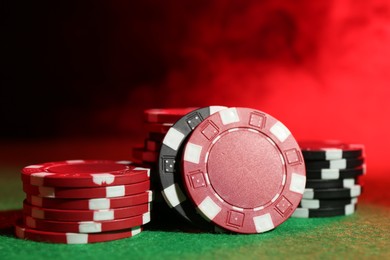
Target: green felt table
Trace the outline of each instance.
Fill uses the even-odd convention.
[[[81,245],[64,245],[34,242],[19,239],[14,236],[12,224],[20,215],[20,211],[24,197],[21,186],[19,171],[22,166],[21,162],[30,162],[34,156],[23,156],[24,160],[12,160],[20,151],[20,147],[4,155],[0,171],[0,259],[106,259],[110,258],[123,259],[194,259],[198,258],[213,259],[232,259],[287,258],[299,259],[308,258],[332,259],[337,258],[357,258],[390,259],[390,198],[388,188],[390,184],[389,178],[380,177],[388,175],[378,173],[365,176],[364,194],[359,199],[357,212],[351,216],[313,219],[301,219],[291,218],[272,231],[262,234],[249,235],[229,234],[215,234],[203,232],[195,232],[191,227],[179,222],[175,225],[157,225],[147,226],[143,232],[135,237],[111,242]],[[49,152],[35,155],[45,159],[56,159],[58,155]],[[98,155],[93,147],[85,150],[93,156]],[[66,149],[61,156],[69,156],[70,150]],[[121,154],[122,150],[115,154],[107,157],[114,157]],[[116,146],[115,142],[108,145]],[[126,148],[123,152],[129,152]]]

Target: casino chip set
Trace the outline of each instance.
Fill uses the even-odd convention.
[[[16,226],[16,236],[25,239],[44,242],[74,244],[81,244],[108,241],[135,236],[142,231],[142,227],[150,221],[150,212],[153,194],[150,188],[150,170],[146,168],[141,168],[127,161],[93,161],[73,160],[75,161],[54,162],[28,166],[22,170],[23,189],[27,196],[23,204],[23,218]]]
[[[23,220],[16,225],[16,235],[21,238],[38,241],[58,243],[93,243],[131,237],[141,232],[143,225],[162,218],[164,214],[156,205],[167,205],[180,218],[203,230],[234,233],[262,233],[276,228],[291,216],[304,218],[346,215],[353,213],[361,190],[359,178],[364,172],[364,155],[362,146],[322,142],[297,143],[287,127],[270,115],[261,111],[249,108],[210,106],[201,108],[185,108],[151,109],[144,111],[146,137],[142,147],[134,147],[131,152],[135,163],[124,161],[67,161],[28,166],[22,170],[23,191],[27,194],[23,207]],[[150,211],[152,201],[154,210]]]
[[[162,196],[167,205],[182,218],[200,228],[207,230],[217,230],[221,232],[250,233],[261,233],[271,230],[289,218],[301,201],[306,182],[304,160],[298,144],[287,128],[280,122],[264,112],[248,108],[230,108],[219,106],[212,106],[202,108],[186,110],[177,109],[145,110],[147,137],[143,147],[133,149],[133,157],[151,168],[151,179],[161,191]]]
[[[354,213],[358,202],[358,197],[362,191],[362,184],[359,178],[365,173],[364,154],[364,148],[362,145],[346,144],[334,141],[326,141],[322,142],[301,142],[300,144],[305,161],[307,181],[306,186],[301,203],[292,216],[300,218],[325,217],[345,215],[349,215]]]

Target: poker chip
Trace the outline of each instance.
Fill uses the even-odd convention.
[[[310,218],[327,217],[342,216],[346,216],[350,215],[354,213],[356,208],[356,204],[349,204],[342,207],[332,208],[311,209],[303,208],[297,208],[292,215],[292,217],[299,218]]]
[[[112,220],[100,221],[82,221],[78,222],[64,221],[56,221],[34,218],[27,215],[24,219],[24,223],[26,227],[39,230],[55,232],[72,233],[98,233],[110,231],[114,231],[126,229],[144,225],[150,222],[150,214],[148,211],[147,213],[128,218],[116,219]]]
[[[42,242],[56,243],[71,244],[83,244],[112,241],[125,238],[129,238],[141,233],[142,229],[141,227],[135,227],[130,229],[126,229],[117,231],[105,232],[88,234],[74,233],[55,232],[43,231],[41,230],[28,228],[24,225],[19,223],[15,225],[15,235],[19,238],[33,241]]]
[[[149,169],[138,167],[127,161],[118,161],[86,160],[70,160],[72,161],[54,162],[27,166],[22,171],[22,179],[24,183],[39,186],[64,187],[95,187],[108,186],[123,185],[141,182],[148,180],[150,174]]]
[[[23,214],[26,216],[30,216],[37,219],[53,220],[62,221],[95,221],[112,220],[126,218],[144,214],[150,211],[150,203],[142,204],[134,206],[121,208],[112,209],[104,210],[64,210],[44,208],[37,207],[29,205],[26,201],[23,204]]]
[[[69,188],[55,187],[35,186],[24,183],[23,188],[24,192],[30,195],[38,196],[48,198],[70,198],[74,199],[93,198],[109,198],[127,196],[142,193],[150,189],[150,180],[142,182],[128,185],[110,186],[94,188]]]
[[[144,118],[146,122],[151,123],[164,123],[169,124],[169,123],[173,124],[183,116],[196,109],[198,109],[194,107],[190,107],[186,108],[172,108],[152,109],[148,109],[144,111]]]
[[[289,218],[301,201],[305,186],[305,166],[300,148],[288,129],[279,121],[264,112],[248,108],[228,108],[220,111],[210,116],[196,127],[185,144],[182,162],[182,177],[184,181],[187,193],[203,217],[215,224],[225,229],[240,233],[262,233],[273,229]]]
[[[145,139],[144,148],[145,150],[149,151],[158,152],[161,148],[162,143],[160,142],[152,141],[154,140]]]
[[[158,163],[159,174],[159,178],[162,188],[162,195],[169,206],[185,219],[199,226],[207,226],[206,221],[198,214],[193,206],[191,201],[187,199],[183,186],[182,178],[180,172],[180,162],[182,155],[182,148],[184,143],[187,138],[200,123],[211,115],[226,108],[222,106],[212,106],[202,108],[192,111],[178,120],[169,130],[164,139],[161,146]]]
[[[153,192],[149,190],[148,191],[141,193],[133,195],[120,197],[110,198],[79,199],[69,199],[47,198],[37,196],[27,195],[26,197],[26,201],[33,206],[45,208],[75,210],[98,210],[118,208],[128,207],[142,204],[151,203],[153,200]]]
[[[301,208],[315,209],[326,208],[336,208],[344,206],[348,204],[357,204],[358,200],[357,198],[352,198],[350,199],[326,199],[318,200],[312,199],[314,200],[308,199],[302,199],[299,206]]]
[[[304,142],[299,142],[302,151],[303,157],[304,155],[305,160],[331,160],[347,158],[358,158],[363,156],[364,146],[359,144],[349,144],[343,143],[339,141],[306,141]]]
[[[158,152],[156,151],[148,151],[141,147],[137,147],[139,148],[133,148],[132,150],[132,154],[134,159],[140,162],[153,163],[157,162],[158,158]]]
[[[171,123],[150,123],[145,125],[146,129],[148,132],[161,133],[166,134],[167,132],[173,124]]]
[[[361,193],[361,186],[359,185],[354,185],[354,186],[347,188],[322,189],[313,189],[309,188],[304,190],[303,197],[305,199],[334,199],[349,198],[353,198],[358,197]]]
[[[305,163],[308,170],[329,169],[349,169],[358,167],[362,166],[364,162],[364,158],[358,158],[356,159],[340,159],[332,160],[312,161],[306,161]]]
[[[365,174],[366,170],[365,164],[360,167],[349,169],[328,169],[308,170],[306,171],[307,177],[307,179],[314,179],[333,180],[351,178],[356,178],[364,174]]]
[[[308,179],[306,182],[306,188],[320,189],[339,188],[348,188],[358,184],[358,180],[354,178],[349,178],[345,179],[326,180],[320,179]]]

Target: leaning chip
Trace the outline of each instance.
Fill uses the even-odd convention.
[[[181,118],[169,129],[162,143],[160,151],[158,163],[159,165],[159,178],[162,188],[162,194],[167,204],[177,212],[181,216],[188,221],[202,227],[206,227],[210,225],[198,214],[193,206],[191,201],[188,200],[182,185],[183,180],[180,171],[180,163],[182,155],[182,149],[187,138],[201,122],[207,119],[210,115],[227,108],[222,106],[209,106],[192,111]]]
[[[248,108],[228,108],[220,111],[212,115],[198,125],[192,133],[187,142],[184,149],[182,167],[182,174],[187,192],[199,211],[206,219],[223,228],[240,233],[259,233],[269,231],[284,222],[289,218],[301,201],[305,186],[305,166],[300,148],[288,129],[279,121],[264,112]]]

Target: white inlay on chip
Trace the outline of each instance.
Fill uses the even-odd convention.
[[[348,204],[350,205],[346,205],[345,208],[345,215],[350,215],[354,213],[355,209],[355,205],[353,204]]]
[[[328,160],[341,159],[342,157],[342,151],[341,149],[331,148],[327,148],[325,151],[325,159]]]
[[[42,201],[43,201],[41,197],[35,196],[31,196],[31,201],[33,205],[42,207],[43,203],[42,205]]]
[[[162,191],[162,195],[166,198],[166,200],[170,207],[175,207],[180,204],[186,200],[186,197],[178,185],[178,184],[175,183],[166,188]]]
[[[202,151],[202,146],[197,145],[192,143],[187,143],[187,146],[184,155],[184,161],[187,161],[192,163],[199,164],[200,160],[200,156]]]
[[[168,131],[164,138],[163,143],[165,145],[176,151],[177,151],[181,143],[185,137],[185,135],[178,130],[172,127],[168,130]]]
[[[30,175],[30,181],[31,185],[39,186],[43,186],[44,184],[44,179],[45,177],[50,175],[54,175],[53,173],[43,172],[37,172],[39,173],[34,173]]]
[[[303,194],[304,190],[305,190],[306,182],[306,176],[295,173],[292,173],[291,177],[291,181],[289,189],[294,192],[301,194]]]
[[[321,178],[324,179],[339,179],[340,176],[339,171],[338,169],[321,169]]]
[[[270,131],[279,141],[283,143],[291,134],[288,128],[282,124],[282,123],[278,121],[278,122],[273,125],[270,129]]]
[[[237,110],[234,108],[228,108],[230,109],[226,109],[219,111],[219,114],[223,125],[225,125],[233,123],[239,122],[240,119]]]
[[[268,213],[260,216],[257,216],[253,218],[254,224],[258,233],[261,233],[274,229],[274,223],[273,223],[271,215]]]
[[[132,229],[132,236],[134,236],[140,233],[141,233],[141,227],[136,227]]]
[[[36,228],[36,223],[35,219],[29,216],[27,216],[26,219],[26,225],[31,228]]]
[[[113,220],[115,215],[113,210],[101,210],[99,211],[95,211],[93,214],[93,219],[94,221],[109,220]]]
[[[69,233],[68,233],[66,233],[66,236],[67,244],[84,244],[88,243],[88,234]]]
[[[45,217],[44,211],[40,210],[36,208],[32,208],[31,213],[31,215],[33,218],[44,219]]]
[[[303,194],[303,198],[306,199],[313,199],[314,197],[314,190],[309,188],[310,189],[305,189]]]
[[[47,187],[41,186],[39,188],[39,192],[40,196],[45,197],[55,198],[55,189],[51,187]]]
[[[355,185],[355,179],[344,179],[343,182],[343,187],[349,187],[347,188],[352,187]]]
[[[360,195],[361,193],[361,186],[359,185],[354,185],[354,186],[350,188],[351,193],[351,197],[356,197]]]
[[[88,208],[91,210],[108,209],[110,208],[110,199],[104,198],[99,198],[97,199],[90,199],[88,202]]]
[[[93,179],[93,183],[97,184],[98,185],[107,184],[111,184],[113,183],[115,179],[115,175],[107,173],[100,173],[98,174],[91,174],[91,175]]]
[[[302,201],[301,199],[301,203],[302,207],[307,208],[313,209],[317,209],[320,208],[320,201],[318,200],[307,200],[303,199]]]
[[[218,215],[221,210],[221,209],[210,197],[206,197],[199,205],[198,207],[200,211],[201,212],[210,220],[212,220]]]
[[[88,221],[84,222],[80,222],[78,228],[80,233],[95,233],[102,232],[102,224],[100,223],[95,222],[91,221]]]
[[[309,216],[309,210],[305,208],[296,208],[296,209],[292,215],[292,217],[304,218],[308,218]]]
[[[340,159],[338,160],[331,160],[330,163],[330,168],[339,169],[345,169],[347,165],[347,163],[345,159]]]
[[[106,187],[106,197],[116,197],[125,196],[125,186],[123,185],[119,186],[114,186]]]
[[[142,224],[144,224],[151,222],[150,221],[150,213],[149,212],[144,214],[143,213],[142,219],[143,217]]]
[[[211,115],[224,109],[226,109],[226,107],[222,106],[210,106],[209,109],[210,116]]]

